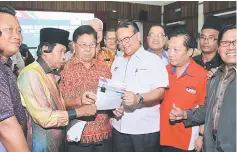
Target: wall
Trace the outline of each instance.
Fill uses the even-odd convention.
[[[198,1],[178,1],[164,6],[164,24],[180,21],[186,20],[186,23],[185,28],[195,35],[196,36],[198,32]],[[180,8],[181,8],[181,9],[180,13],[177,14],[174,10]],[[170,30],[172,30],[171,28]]]
[[[19,10],[24,10],[47,11],[51,11],[74,12],[88,12],[95,13],[95,16],[99,18],[106,24],[106,28],[115,28],[119,19],[125,19],[138,20],[139,18],[139,14],[140,10],[144,10],[148,12],[148,17],[146,22],[143,22],[143,30],[144,40],[146,40],[146,36],[151,25],[151,23],[160,23],[161,21],[161,8],[162,7],[158,6],[139,4],[135,4],[123,2],[103,1],[1,1],[0,4],[4,4],[9,5]],[[116,10],[118,12],[114,13],[113,14],[112,10]],[[144,42],[145,47],[147,46],[146,42],[145,44]]]

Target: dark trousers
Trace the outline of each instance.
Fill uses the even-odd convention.
[[[83,144],[72,142],[74,143],[68,143],[68,151],[66,152],[111,152],[113,151],[112,144],[112,138],[108,138],[110,139],[103,140],[102,142],[89,144]]]
[[[113,132],[112,136],[113,142],[114,152],[160,152],[160,134],[159,132],[147,134],[140,135],[136,135],[124,134],[119,132],[115,129],[113,127]]]
[[[195,150],[184,150],[177,148],[169,146],[161,146],[161,152],[195,152]]]

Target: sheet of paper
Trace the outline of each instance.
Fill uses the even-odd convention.
[[[67,132],[67,139],[70,141],[79,142],[81,138],[82,133],[86,124],[86,121],[78,121],[77,123],[70,128]]]
[[[100,76],[97,92],[97,98],[96,102],[97,110],[109,110],[118,108],[122,104],[122,100],[121,98],[122,94],[126,91],[126,85],[123,83],[117,82],[110,79],[105,78],[101,77]]]

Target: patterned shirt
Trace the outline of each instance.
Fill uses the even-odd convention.
[[[64,69],[61,73],[61,80],[59,84],[59,88],[64,98],[74,98],[74,99],[80,96],[86,91],[91,91],[95,93],[97,92],[97,88],[99,79],[99,77],[111,78],[111,74],[109,69],[106,64],[97,60],[92,60],[90,68],[88,69],[82,64],[76,56],[73,56],[69,62],[67,64]],[[88,121],[86,125],[82,134],[81,141],[81,143],[86,143],[99,142],[110,137],[111,137],[111,127],[108,114],[97,114],[95,120],[93,121]]]
[[[198,55],[193,58],[197,64],[198,64],[207,70],[211,70],[213,68],[219,67],[223,62],[219,54],[220,53],[216,53],[216,54],[212,59],[211,61],[204,63],[202,59],[202,54],[200,55]]]
[[[4,61],[0,56],[0,106],[0,121],[2,121],[9,118],[13,116],[17,116],[16,117],[24,132],[26,135],[26,122],[27,124],[26,113],[25,108],[22,106],[21,101],[20,94],[17,85],[16,80],[17,80],[15,75],[13,73],[11,68],[12,64],[11,60],[8,60],[8,62]]]
[[[213,127],[214,134],[216,134],[218,127],[219,119],[221,111],[221,108],[224,101],[225,92],[227,88],[231,81],[232,82],[236,77],[236,67],[234,67],[230,69],[226,72],[225,67],[223,64],[220,68],[220,70],[222,73],[218,87],[216,95],[216,101],[217,101],[213,109],[213,116],[214,120]]]

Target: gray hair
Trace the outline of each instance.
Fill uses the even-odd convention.
[[[84,25],[88,25],[93,22],[95,22],[95,21],[100,23],[103,30],[103,22],[98,18],[93,18],[93,19],[86,21]]]

